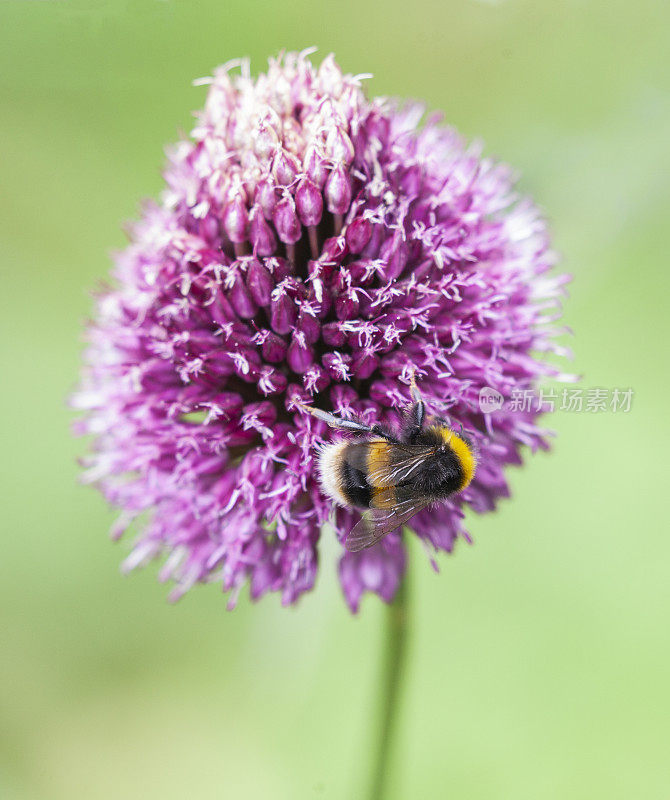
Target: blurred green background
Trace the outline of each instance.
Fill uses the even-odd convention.
[[[82,442],[71,440],[65,398],[78,378],[82,323],[91,309],[89,290],[108,273],[110,251],[124,244],[121,223],[136,215],[140,199],[160,192],[163,146],[191,127],[190,111],[201,106],[206,90],[190,83],[230,57],[249,55],[255,72],[277,51],[319,45],[318,59],[332,50],[345,70],[374,73],[369,92],[423,98],[465,134],[484,138],[487,152],[512,163],[551,221],[566,268],[576,276],[566,311],[584,387],[634,388],[630,414],[557,413],[551,423],[559,434],[553,453],[529,458],[527,468],[510,472],[514,495],[495,515],[469,520],[475,546],[461,544],[436,577],[419,547],[411,548],[412,633],[405,688],[393,756],[392,797],[666,800],[670,795],[670,610],[668,513],[668,252],[670,164],[670,5],[660,2],[414,0],[266,3],[233,0],[202,2],[24,2],[0,2],[1,301],[3,534],[0,567],[0,798],[359,798],[368,778],[384,608],[376,598],[367,598],[357,619],[347,613],[335,579],[336,547],[326,542],[317,588],[293,610],[282,609],[275,596],[229,613],[216,587],[198,587],[172,607],[152,568],[122,579],[117,568],[128,543],[113,545],[105,538],[113,516],[95,491],[76,485]]]

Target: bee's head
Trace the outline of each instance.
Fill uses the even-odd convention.
[[[471,433],[465,430],[462,423],[448,420],[440,416],[432,415],[428,419],[431,426],[445,428],[453,434],[455,434],[467,444],[470,449],[473,449],[475,445]]]

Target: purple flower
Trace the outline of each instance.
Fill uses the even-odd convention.
[[[478,406],[479,391],[488,386],[510,399],[513,390],[534,391],[540,378],[558,373],[533,355],[558,349],[552,340],[566,276],[546,277],[555,260],[538,209],[514,193],[510,170],[489,160],[432,117],[422,124],[423,107],[365,99],[360,77],[343,75],[331,55],[316,69],[304,53],[269,62],[268,72],[253,80],[244,61],[240,75],[232,76],[232,63],[217,69],[191,138],[172,149],[165,175],[167,186],[159,204],[148,204],[131,234],[131,245],[116,257],[115,287],[100,294],[88,337],[85,373],[73,405],[86,411],[76,429],[95,438],[85,474],[121,512],[112,534],[118,538],[134,520],[139,534],[124,570],[164,556],[159,579],[175,581],[173,600],[197,582],[217,581],[230,596],[230,606],[245,583],[254,599],[271,589],[288,605],[315,584],[321,528],[330,519],[340,540],[355,522],[355,512],[333,508],[318,486],[314,447],[331,434],[322,423],[298,410],[295,401],[306,401],[331,412],[394,425],[408,400],[412,367],[429,409],[468,429],[479,451],[479,468],[471,486],[438,509],[415,516],[410,525],[430,549],[451,551],[462,530],[463,506],[487,512],[508,492],[504,466],[520,463],[520,446],[546,447],[545,433],[536,426],[537,408],[507,408],[485,415]],[[373,591],[389,602],[405,570],[405,548],[396,532],[367,552],[342,554],[339,572],[347,603],[356,611],[363,591]]]

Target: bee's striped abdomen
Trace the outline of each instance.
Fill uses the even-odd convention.
[[[368,441],[349,442],[343,441],[334,443],[325,447],[320,460],[321,483],[325,491],[340,504],[366,508],[372,507],[385,508],[392,506],[395,501],[395,491],[393,487],[375,485],[374,474],[387,469],[392,455],[390,443],[385,440],[372,440]]]
[[[388,468],[392,454],[392,446],[387,440],[372,440],[365,442],[350,443],[345,449],[341,466],[341,483],[343,492],[350,504],[362,508],[374,507],[379,508],[390,508],[396,503],[396,492],[394,487],[377,484],[374,478],[375,474]]]
[[[367,480],[366,464],[368,443],[357,443],[348,445],[344,452],[344,457],[340,466],[342,491],[350,504],[359,507],[369,507],[372,496],[372,490]]]
[[[391,443],[384,440],[375,440],[368,443],[367,473],[368,481],[372,488],[372,495],[369,505],[376,508],[389,508],[396,504],[396,487],[381,484],[375,480],[375,475],[386,472],[391,464],[393,452]]]
[[[390,444],[384,440],[372,440],[351,443],[346,446],[340,467],[342,489],[350,504],[362,508],[376,506],[380,488],[376,486],[371,478],[375,471],[385,468],[389,464],[390,454]]]

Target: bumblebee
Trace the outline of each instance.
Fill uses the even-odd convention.
[[[357,438],[337,441],[324,445],[319,454],[319,474],[323,491],[339,505],[360,509],[363,515],[343,541],[348,551],[357,552],[372,546],[389,533],[408,522],[410,518],[423,509],[465,489],[473,479],[476,467],[476,455],[471,441],[461,430],[458,434],[441,418],[428,415],[413,374],[410,383],[412,403],[407,411],[400,432],[393,432],[378,424],[368,426],[358,421],[340,418],[330,413],[301,404],[301,408],[333,428],[355,434]]]

